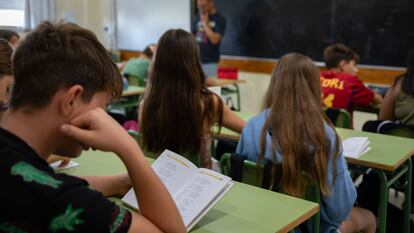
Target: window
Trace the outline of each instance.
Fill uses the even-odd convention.
[[[6,27],[22,29],[26,28],[26,15],[25,11],[26,1],[24,0],[0,0],[0,27]]]

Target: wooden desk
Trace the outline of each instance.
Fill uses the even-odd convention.
[[[409,232],[410,225],[411,195],[412,171],[411,158],[414,154],[414,139],[411,139],[380,134],[376,134],[367,132],[350,130],[351,129],[335,128],[342,140],[351,137],[357,137],[364,136],[369,138],[371,150],[367,153],[358,158],[345,158],[350,165],[357,165],[372,168],[375,173],[380,177],[380,191],[379,220],[379,232],[385,233],[386,228],[388,193],[389,188],[397,181],[399,177],[405,176],[406,182],[405,191],[406,201],[404,207],[404,232]],[[238,141],[240,136],[240,134],[224,128],[219,135],[217,127],[213,129],[213,135],[218,138],[228,139]],[[251,118],[253,114],[237,113],[240,117],[246,120]]]
[[[404,216],[404,232],[409,233],[410,231],[410,220],[412,184],[412,169],[411,158],[414,154],[414,139],[405,138],[387,135],[358,131],[347,129],[337,128],[336,130],[341,138],[343,140],[349,137],[359,137],[361,136],[369,138],[371,150],[358,158],[346,158],[347,162],[352,166],[358,165],[371,168],[380,177],[380,187],[379,220],[379,232],[384,233],[386,232],[387,208],[389,188],[401,177],[405,176],[405,193]]]
[[[145,93],[146,88],[144,87],[130,85],[129,87],[128,85],[128,89],[123,91],[122,96],[123,97],[137,96],[142,95]]]
[[[133,110],[138,106],[139,97],[145,93],[146,88],[144,87],[129,85],[128,89],[123,91],[121,98],[112,102],[109,107],[108,110],[110,111],[122,109],[134,112],[137,110]]]
[[[246,233],[267,232],[271,233],[276,232],[288,232],[317,213],[319,209],[319,205],[315,203],[262,189],[241,183],[235,182],[234,186],[230,189],[194,228],[191,232],[196,233],[214,233],[231,232]],[[126,169],[119,158],[115,155],[111,153],[90,150],[83,153],[81,157],[76,159],[80,166],[65,171],[66,173],[79,176],[84,175],[111,175],[126,172]],[[120,204],[120,199],[113,199],[116,203]]]
[[[358,158],[347,158],[347,162],[354,164],[372,168],[379,169],[389,172],[395,171],[399,167],[413,155],[414,155],[414,139],[393,136],[389,135],[370,133],[371,132],[357,131],[348,129],[340,128],[336,128],[337,133],[338,133],[342,140],[351,137],[367,137],[369,138],[371,150]]]
[[[237,84],[246,83],[246,81],[245,80],[241,80],[237,79],[238,80],[226,79],[214,79],[214,82],[215,80],[214,86],[218,86],[222,87],[224,86]]]
[[[220,133],[218,131],[218,127],[216,126],[214,126],[212,131],[213,133],[213,137],[217,139],[222,139],[229,140],[238,141],[240,137],[240,134],[224,127],[222,127]],[[250,119],[257,114],[243,112],[239,112],[235,111],[233,112],[242,119],[247,122]]]

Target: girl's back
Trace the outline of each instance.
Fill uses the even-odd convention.
[[[319,75],[319,70],[308,57],[298,54],[289,54],[282,57],[272,75],[270,84],[265,97],[264,106],[265,110],[259,115],[249,121],[244,129],[237,147],[237,153],[243,155],[259,164],[265,159],[271,160],[274,164],[281,163],[282,171],[280,186],[283,192],[296,197],[303,197],[309,178],[314,183],[319,184],[319,188],[322,195],[321,206],[321,219],[320,232],[330,232],[339,228],[341,223],[346,220],[356,199],[356,191],[347,169],[347,165],[339,145],[340,140],[331,123],[323,113],[321,106],[321,95]],[[274,166],[272,180],[276,174]],[[346,232],[347,229],[340,228]]]
[[[140,107],[140,122],[143,143],[147,151],[156,152],[160,152],[165,149],[169,149],[178,153],[185,154],[200,155],[200,161],[202,166],[207,167],[211,166],[209,146],[211,142],[210,128],[216,121],[220,125],[222,124],[223,110],[223,105],[218,96],[209,91],[204,84],[204,77],[199,60],[199,54],[198,45],[192,35],[182,30],[169,30],[160,39],[152,73],[151,72],[148,90]]]

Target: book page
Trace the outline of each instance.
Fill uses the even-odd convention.
[[[54,162],[48,165],[51,167],[55,170],[58,171],[67,169],[79,166],[79,163],[75,162],[71,160],[70,162],[69,160],[69,163],[63,166],[60,166],[60,165],[62,162],[62,160],[61,160]]]
[[[367,137],[352,137],[347,139],[342,142],[344,156],[354,158],[356,158],[367,152],[369,147],[368,146],[370,142],[369,142]]]
[[[152,168],[166,187],[170,194],[173,198],[180,188],[187,182],[196,176],[197,172],[197,167],[192,163],[188,160],[181,156],[169,150],[165,150],[154,162],[152,165]],[[138,209],[138,205],[137,200],[135,196],[134,190],[131,188],[127,194],[121,200],[133,207]]]
[[[187,230],[189,230],[188,227],[197,219],[199,215],[206,212],[203,210],[209,209],[211,203],[215,203],[215,201],[220,195],[227,185],[231,182],[231,178],[228,177],[208,169],[199,168],[197,172],[197,175],[180,190],[174,198],[177,206],[182,217]]]
[[[181,187],[192,178],[196,175],[197,171],[197,167],[192,163],[188,160],[181,156],[169,150],[165,150],[154,162],[152,165],[152,168],[156,174],[157,174],[172,196],[174,196]]]

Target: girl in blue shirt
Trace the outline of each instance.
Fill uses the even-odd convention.
[[[280,185],[283,193],[303,198],[307,182],[302,174],[306,172],[310,179],[317,182],[322,196],[320,206],[320,232],[371,232],[375,232],[376,224],[374,215],[367,210],[353,207],[356,197],[356,190],[347,169],[347,165],[343,156],[339,138],[333,126],[323,113],[321,106],[321,96],[319,71],[310,58],[303,55],[292,53],[282,57],[272,75],[270,84],[265,97],[264,106],[265,110],[246,124],[237,147],[237,153],[246,156],[248,160],[255,161],[259,164],[265,159],[271,160],[275,163],[281,163],[283,172]],[[307,226],[310,231],[311,224],[309,220]]]

